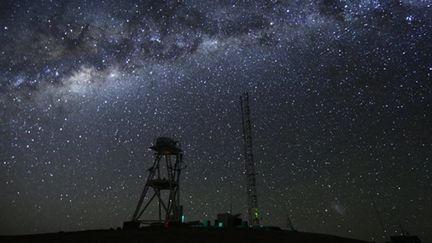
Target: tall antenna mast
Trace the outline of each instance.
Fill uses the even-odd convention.
[[[231,173],[229,177],[230,187],[230,204],[229,213],[232,214],[233,214],[233,185],[232,176]],[[231,162],[229,162],[229,168],[231,171]]]
[[[244,143],[244,153],[247,183],[248,210],[248,221],[250,226],[255,227],[260,226],[260,217],[259,213],[257,196],[256,183],[256,179],[255,164],[253,156],[252,145],[252,131],[250,115],[249,98],[248,93],[244,93],[240,98],[241,111],[242,115],[242,124]]]

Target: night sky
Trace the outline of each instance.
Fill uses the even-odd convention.
[[[154,155],[148,148],[157,136],[169,136],[179,140],[185,152],[184,161],[187,166],[182,175],[181,197],[187,220],[213,220],[217,213],[229,211],[231,202],[234,213],[241,213],[246,218],[246,195],[239,95],[247,91],[251,98],[254,151],[256,161],[258,198],[263,224],[286,227],[287,214],[299,231],[319,232],[382,242],[383,233],[377,215],[381,217],[388,234],[400,234],[399,224],[412,234],[418,234],[423,241],[432,241],[432,0],[378,0],[204,1],[200,0],[172,1],[46,1],[40,0],[14,1],[0,0],[0,234],[24,234],[118,227],[132,216]]]

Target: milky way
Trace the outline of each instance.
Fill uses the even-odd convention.
[[[427,241],[431,241],[432,189],[432,116],[432,1],[397,0],[243,1],[28,1],[0,1],[0,216],[0,234],[19,234],[117,227],[131,217],[153,157],[148,148],[157,136],[171,136],[181,141],[187,166],[182,181],[182,200],[188,220],[214,219],[217,213],[228,211],[232,202],[233,210],[247,216],[239,95],[247,90],[251,96],[254,148],[257,165],[258,199],[264,224],[285,227],[288,214],[297,230],[325,233],[382,242],[384,235],[401,233],[398,225]],[[385,233],[377,219],[382,218]]]

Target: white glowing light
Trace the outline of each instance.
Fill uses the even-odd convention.
[[[410,15],[406,17],[406,21],[410,23],[414,20],[414,16]]]
[[[119,74],[118,70],[114,70],[109,74],[109,78],[112,78],[113,79],[118,77],[119,75]]]
[[[73,93],[77,93],[81,94],[86,92],[90,86],[92,82],[92,78],[95,74],[95,68],[83,67],[78,71],[76,72],[65,81],[65,82],[69,87],[69,91]]]
[[[204,39],[200,46],[201,49],[205,52],[213,52],[217,50],[219,46],[219,41],[215,39]]]
[[[155,35],[151,36],[150,39],[151,41],[155,41],[159,43],[161,43],[161,40],[159,36]]]
[[[19,86],[25,81],[24,78],[20,77],[18,77],[14,82],[14,84],[13,82],[14,87],[18,87]]]

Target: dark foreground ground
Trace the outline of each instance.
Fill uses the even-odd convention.
[[[74,232],[66,232],[18,236],[0,236],[0,242],[28,243],[39,242],[63,242],[67,243],[74,242],[120,242],[132,243],[145,242],[168,242],[176,242],[222,243],[233,242],[237,243],[246,242],[250,243],[257,242],[271,242],[316,243],[365,243],[365,241],[345,238],[329,235],[299,232],[275,230],[265,230],[237,229],[198,228],[197,228],[146,228],[134,231],[112,230],[98,230]]]

